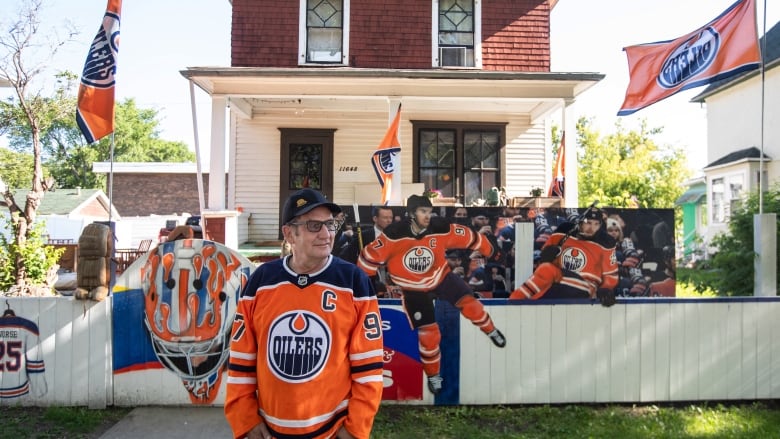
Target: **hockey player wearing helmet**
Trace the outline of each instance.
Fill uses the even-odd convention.
[[[592,207],[572,222],[561,224],[545,243],[541,250],[539,265],[528,279],[510,295],[510,299],[527,299],[598,298],[605,307],[615,304],[614,290],[618,282],[618,266],[615,251],[615,242],[606,232],[604,227],[605,217],[603,210]]]
[[[357,263],[370,277],[375,278],[380,267],[386,266],[389,279],[402,289],[404,310],[413,328],[418,330],[419,349],[430,392],[435,394],[441,392],[443,379],[440,374],[440,330],[435,318],[434,299],[444,299],[459,309],[462,315],[468,319],[490,338],[497,347],[504,347],[506,343],[504,336],[495,326],[492,319],[483,306],[472,294],[472,290],[464,280],[452,272],[446,260],[446,252],[450,249],[466,249],[479,252],[487,258],[496,251],[484,235],[474,232],[467,226],[452,223],[443,217],[432,216],[433,207],[429,198],[423,196],[413,195],[408,198],[406,207],[410,217],[407,221],[390,224],[379,237],[364,247]]]

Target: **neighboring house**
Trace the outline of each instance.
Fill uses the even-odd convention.
[[[98,189],[71,189],[55,188],[57,189],[45,192],[37,213],[36,221],[45,221],[49,240],[70,240],[77,241],[83,229],[86,225],[96,221],[108,221],[110,215],[111,221],[117,221],[121,219],[116,209],[109,211],[109,200],[103,191]],[[23,209],[29,189],[14,189],[13,194],[16,204]],[[4,201],[0,201],[4,210],[3,214],[7,216],[8,210]]]
[[[249,216],[247,239],[252,242],[279,239],[280,203],[293,191],[307,185],[320,190],[337,203],[348,205],[367,198],[380,202],[380,188],[370,160],[399,104],[403,104],[399,136],[402,148],[400,178],[403,185],[423,184],[425,189],[438,189],[444,197],[469,206],[485,197],[492,187],[505,187],[509,197],[527,195],[532,188],[549,186],[552,164],[551,127],[554,122],[574,133],[577,116],[572,106],[577,97],[604,78],[602,73],[551,73],[550,16],[556,0],[433,0],[429,1],[307,0],[275,2],[232,0],[231,67],[190,67],[180,73],[211,96],[210,180],[204,217],[225,219],[226,245],[237,245],[233,224],[239,205]],[[566,199],[576,205],[577,183],[575,173],[567,174]],[[576,170],[576,154],[568,154],[566,169]],[[229,168],[226,181],[218,177]]]
[[[754,71],[711,84],[691,101],[698,103],[705,103],[707,111],[707,166],[703,169],[706,187],[706,210],[708,218],[697,220],[697,233],[709,244],[713,237],[728,230],[728,221],[732,208],[750,193],[757,191],[761,171],[761,184],[764,191],[780,180],[780,124],[776,123],[780,116],[780,34],[780,23],[776,23],[761,39],[765,69],[763,73]],[[760,155],[763,138],[763,161]]]
[[[201,212],[196,163],[134,163],[116,162],[112,164],[108,162],[95,162],[93,166],[93,172],[106,175],[106,181],[108,186],[109,174],[113,175],[111,198],[116,209],[125,217],[157,215],[179,215],[186,214],[197,215]],[[208,166],[202,171],[203,191],[208,192]]]
[[[704,178],[700,177],[687,182],[688,189],[675,201],[675,206],[681,208],[683,228],[682,233],[682,242],[677,243],[678,250],[677,255],[686,264],[703,258],[707,255],[705,249],[701,247],[701,236],[700,231],[703,230],[707,223],[706,202],[707,186]]]

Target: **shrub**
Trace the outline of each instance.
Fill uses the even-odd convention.
[[[20,256],[25,268],[26,273],[25,280],[29,285],[41,286],[46,284],[48,271],[56,265],[65,249],[57,249],[46,244],[43,239],[43,233],[45,229],[45,222],[41,221],[35,223],[30,231],[24,244],[20,246],[14,240],[13,223],[6,217],[4,226],[7,234],[0,234],[0,291],[6,291],[16,284],[16,272],[15,259]]]

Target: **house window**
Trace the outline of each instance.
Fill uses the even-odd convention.
[[[299,51],[301,64],[346,64],[347,56],[349,17],[349,0],[301,0],[300,41]]]
[[[741,176],[732,176],[729,180],[730,197],[729,198],[729,211],[728,216],[730,216],[730,212],[734,212],[740,207],[742,202],[743,182]]]
[[[440,67],[472,67],[479,66],[479,58],[481,35],[481,2],[473,0],[433,0],[434,8],[433,24],[434,34],[433,38],[434,44],[433,65]]]
[[[414,160],[414,181],[424,183],[427,190],[439,190],[444,197],[453,197],[467,206],[478,203],[477,199],[484,199],[491,188],[501,186],[501,152],[505,135],[503,125],[442,124],[429,123],[415,123]]]
[[[727,212],[726,211],[724,196],[724,178],[716,178],[718,179],[713,179],[711,188],[712,210],[712,222],[717,224],[725,222]]]

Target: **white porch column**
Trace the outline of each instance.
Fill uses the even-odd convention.
[[[226,114],[227,98],[222,96],[212,96],[212,110],[210,154],[208,203],[207,210],[218,211],[225,209],[225,196],[226,192],[225,187],[226,163],[225,157],[226,151],[225,139],[226,137]]]
[[[578,194],[578,162],[576,153],[578,145],[578,138],[576,129],[577,117],[574,101],[566,101],[564,105],[563,114],[563,124],[565,135],[565,160],[564,203],[564,208],[574,208],[579,207]]]

